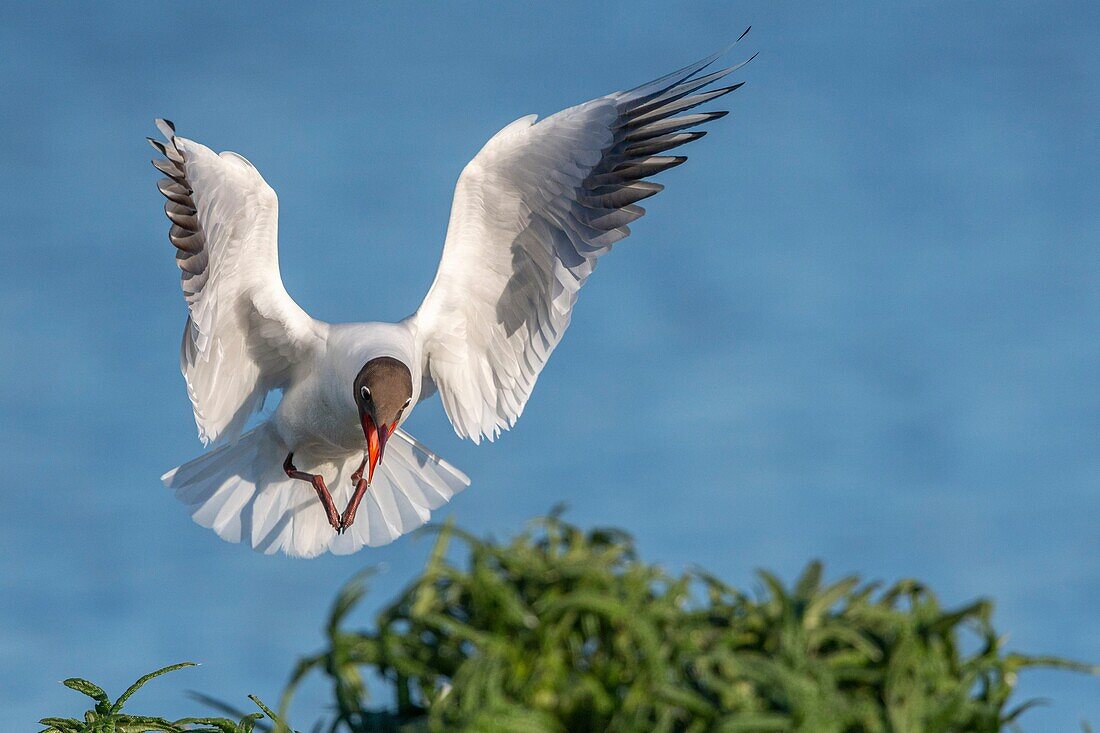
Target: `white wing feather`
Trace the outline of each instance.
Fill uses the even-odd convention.
[[[277,243],[278,202],[275,194],[253,165],[234,152],[215,153],[201,144],[177,136],[171,122],[156,121],[168,142],[150,141],[166,158],[154,160],[154,165],[168,176],[157,184],[168,200],[164,208],[173,225],[168,236],[177,249],[177,260],[182,272],[182,286],[189,311],[181,348],[181,365],[202,442],[231,442],[237,439],[248,417],[261,407],[268,391],[283,385],[293,364],[308,358],[309,351],[318,347],[325,324],[312,319],[288,296],[279,274]]]
[[[744,64],[700,77],[700,73],[721,54],[715,55],[629,92],[619,92],[567,109],[537,123],[534,114],[515,121],[496,134],[463,170],[456,187],[446,240],[436,279],[413,319],[424,357],[424,373],[434,381],[456,433],[478,443],[483,435],[491,440],[518,420],[546,361],[567,328],[578,291],[612,244],[630,234],[627,224],[646,213],[636,202],[664,188],[644,178],[684,162],[684,157],[659,155],[705,134],[684,131],[727,113],[680,114],[737,88],[741,85],[699,91]]]

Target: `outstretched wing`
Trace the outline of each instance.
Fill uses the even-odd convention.
[[[602,255],[630,233],[628,224],[646,213],[636,202],[660,192],[664,186],[644,179],[684,162],[687,158],[663,153],[705,135],[689,129],[726,115],[724,111],[682,114],[738,88],[742,84],[706,89],[743,64],[701,76],[719,53],[653,82],[569,108],[537,123],[534,115],[519,119],[498,132],[465,168],[457,183],[443,254],[435,281],[413,319],[422,346],[425,372],[434,381],[456,433],[478,442],[483,435],[491,440],[518,420],[543,366],[568,326],[577,294]]]
[[[167,199],[165,211],[172,224],[168,237],[177,250],[177,261],[182,273],[182,288],[189,312],[181,349],[181,365],[201,439],[204,443],[236,441],[248,417],[262,406],[267,391],[282,386],[292,365],[308,357],[318,345],[323,324],[310,318],[287,294],[279,274],[277,247],[278,198],[252,164],[234,152],[217,154],[199,143],[177,136],[171,122],[156,120],[167,141],[148,140],[163,156],[152,163],[168,177],[158,181],[158,188]]]

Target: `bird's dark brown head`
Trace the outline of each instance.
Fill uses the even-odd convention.
[[[382,458],[387,440],[395,429],[404,411],[411,404],[412,390],[411,372],[405,364],[392,357],[378,357],[367,362],[359,372],[354,382],[354,394],[360,420],[367,443],[369,463],[368,483],[372,481],[375,468]]]

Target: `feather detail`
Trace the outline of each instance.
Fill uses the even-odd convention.
[[[705,74],[723,51],[646,84],[584,103],[537,122],[533,115],[518,119],[498,132],[466,167],[458,182],[439,271],[426,298],[413,318],[424,355],[424,370],[430,375],[457,434],[474,440],[493,439],[518,419],[545,363],[567,329],[579,289],[612,246],[630,234],[629,225],[646,213],[637,202],[655,195],[664,187],[647,179],[686,162],[686,156],[662,154],[702,138],[705,131],[691,129],[726,116],[726,111],[687,112],[739,89],[742,83],[707,89],[744,63]]]

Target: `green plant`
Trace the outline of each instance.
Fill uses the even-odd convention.
[[[821,563],[812,563],[790,589],[769,573],[760,572],[764,591],[752,597],[699,570],[675,576],[639,560],[630,536],[618,530],[583,531],[554,515],[538,521],[509,543],[485,542],[449,525],[442,528],[423,575],[378,616],[375,630],[349,630],[344,624],[367,590],[360,574],[340,592],[327,624],[328,649],[300,661],[282,698],[284,715],[302,678],[318,669],[332,682],[336,712],[324,727],[330,732],[377,733],[382,731],[665,732],[805,731],[809,733],[1000,731],[1011,725],[1035,702],[1010,702],[1019,671],[1036,666],[1095,672],[1095,668],[1060,659],[1008,653],[991,624],[992,605],[985,600],[948,610],[920,583],[905,579],[886,589],[851,578],[824,584]],[[371,710],[364,676],[369,670],[380,674],[392,684],[392,704]],[[469,558],[462,566],[448,559],[449,545],[456,539],[464,544]]]
[[[321,672],[333,686],[333,714],[313,727],[315,733],[422,733],[432,731],[491,733],[650,733],[988,733],[1010,729],[1035,702],[1012,700],[1019,672],[1038,666],[1097,673],[1097,668],[1055,658],[1008,652],[992,625],[992,605],[984,599],[955,609],[945,608],[923,584],[905,579],[886,588],[851,577],[826,584],[821,564],[813,561],[790,588],[770,573],[760,572],[760,591],[749,595],[698,569],[676,575],[638,559],[632,538],[617,529],[580,530],[555,514],[536,521],[508,543],[481,540],[448,524],[440,529],[424,573],[378,615],[372,630],[349,629],[348,618],[365,596],[369,570],[355,576],[339,593],[326,624],[327,649],[299,661],[283,694],[278,717],[254,696],[259,712],[247,714],[206,696],[198,698],[235,718],[194,717],[177,720],[123,713],[123,706],[147,681],[191,663],[162,668],[139,679],[114,702],[95,684],[75,677],[63,683],[96,702],[82,719],[43,718],[44,733],[144,733],[148,731],[226,733],[291,733],[283,721],[300,682],[310,673]],[[388,702],[370,708],[367,681],[373,674],[387,679]]]
[[[258,721],[266,715],[275,725],[275,731],[289,730],[257,697],[249,696],[262,712],[245,715],[235,722],[226,718],[206,717],[192,717],[171,721],[162,717],[132,715],[121,711],[130,697],[149,681],[157,677],[182,668],[196,665],[190,661],[158,669],[138,679],[116,700],[112,702],[104,690],[96,684],[82,678],[70,678],[63,681],[64,685],[91,698],[95,703],[94,708],[86,712],[83,720],[72,718],[44,718],[38,722],[47,727],[40,733],[147,733],[157,731],[168,733],[252,733]]]

